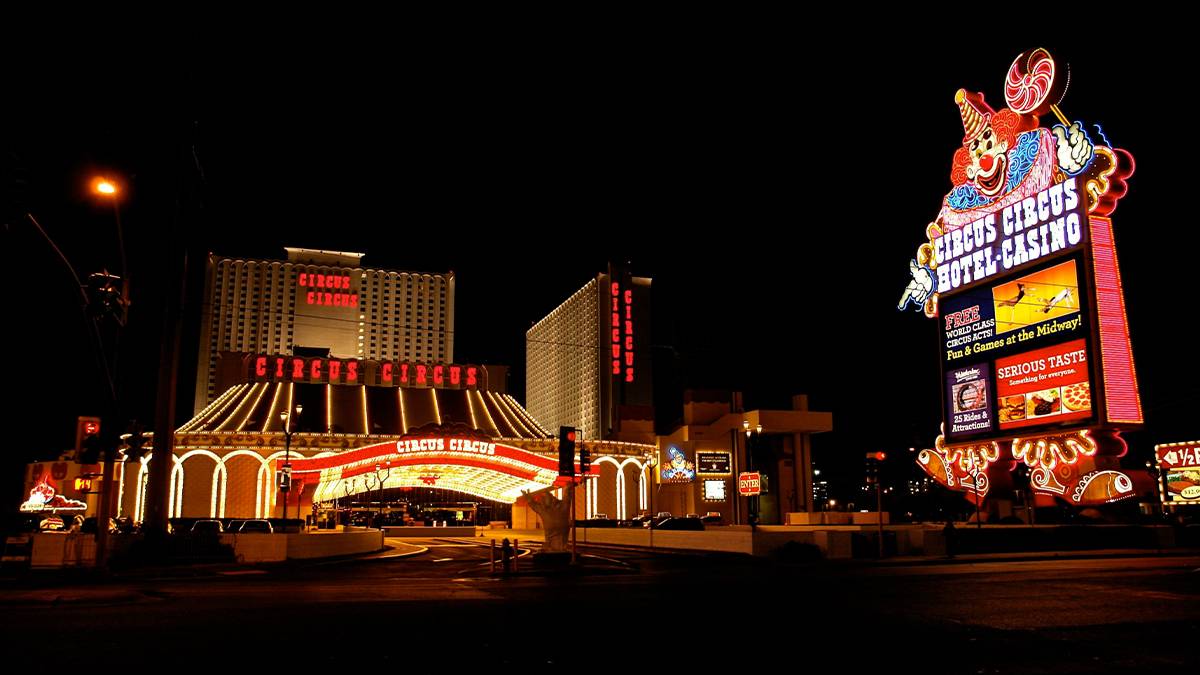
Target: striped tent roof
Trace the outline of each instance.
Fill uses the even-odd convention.
[[[198,415],[178,429],[179,433],[229,432],[276,433],[284,431],[280,413],[292,409],[298,404],[303,406],[299,421],[291,420],[291,430],[300,433],[331,433],[399,436],[427,426],[464,426],[494,438],[521,439],[544,439],[551,436],[510,395],[478,390],[388,387],[275,382],[235,384]]]

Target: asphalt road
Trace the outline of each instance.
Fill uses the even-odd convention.
[[[0,633],[7,665],[62,668],[95,666],[241,669],[258,665],[348,669],[404,668],[404,672],[445,672],[622,668],[637,673],[651,667],[696,667],[712,672],[805,671],[820,666],[850,672],[920,669],[926,672],[993,673],[1191,672],[1198,663],[1194,641],[1200,621],[1200,558],[1162,557],[918,565],[829,564],[785,565],[742,557],[648,554],[643,552],[584,549],[589,574],[545,577],[524,573],[504,578],[489,575],[488,549],[469,539],[409,541],[425,549],[410,557],[253,569],[225,569],[207,576],[183,577],[187,570],[97,584],[0,587]]]

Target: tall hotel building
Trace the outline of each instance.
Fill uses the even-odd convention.
[[[362,254],[286,247],[287,260],[251,260],[210,255],[207,262],[204,312],[202,316],[195,400],[197,414],[229,386],[221,371],[222,353],[302,354],[371,360],[403,360],[431,363],[453,362],[455,279],[453,273],[437,274],[364,268],[361,264]],[[232,378],[243,375],[236,359],[229,359]]]
[[[561,426],[573,426],[581,430],[584,439],[635,441],[653,435],[653,397],[650,346],[650,299],[651,279],[634,276],[611,266],[609,271],[598,275],[527,331],[526,395],[527,411],[546,428],[554,430]]]

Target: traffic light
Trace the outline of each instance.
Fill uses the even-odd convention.
[[[125,322],[125,304],[123,284],[121,277],[104,272],[90,274],[86,288],[86,292],[88,301],[87,308],[90,315],[96,318],[113,317],[122,327]]]
[[[590,449],[585,445],[581,443],[579,447],[579,469],[580,475],[586,475],[589,471],[591,464],[591,458]]]
[[[95,452],[99,452],[97,443],[99,439],[100,427],[100,419],[95,417],[80,416],[77,420],[77,426],[75,443],[76,459],[81,463],[95,463],[96,460],[89,462],[84,461],[85,450],[90,452],[93,445],[97,448]],[[96,439],[91,441],[87,439]]]
[[[137,461],[146,453],[147,449],[145,445],[149,440],[139,423],[135,421],[130,424],[129,431],[121,437],[124,442],[122,449],[122,453],[125,457],[127,461]]]
[[[575,476],[576,427],[561,426],[559,434],[559,476]]]
[[[866,483],[871,484],[878,482],[879,472],[879,463],[883,461],[886,457],[886,453],[882,451],[866,453],[866,462],[867,466],[866,477]]]

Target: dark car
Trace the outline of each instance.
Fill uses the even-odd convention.
[[[271,534],[274,532],[273,527],[269,521],[264,519],[251,519],[242,522],[236,532],[243,534]]]
[[[673,517],[660,520],[655,523],[654,528],[667,531],[704,531],[705,527],[704,522],[699,518],[685,518]]]

